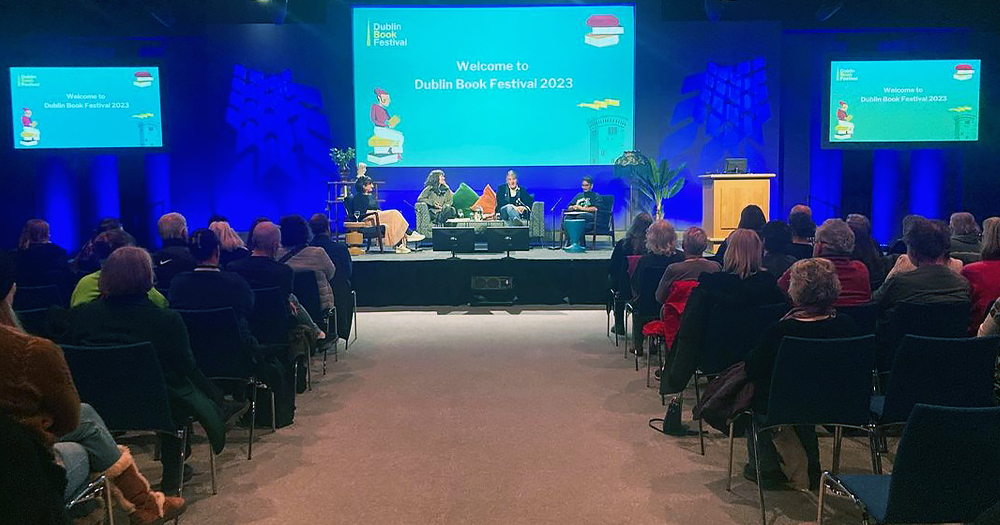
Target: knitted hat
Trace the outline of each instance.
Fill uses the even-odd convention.
[[[374,89],[374,93],[378,96],[388,94],[388,92],[381,88],[377,87]]]
[[[4,301],[15,284],[16,276],[16,267],[14,261],[7,253],[0,251],[0,301]]]

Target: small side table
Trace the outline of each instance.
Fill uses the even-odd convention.
[[[353,256],[357,256],[364,255],[367,251],[361,247],[364,243],[364,237],[360,230],[371,225],[365,222],[343,222],[346,231],[345,236],[345,242],[349,248],[349,253]]]
[[[585,230],[586,220],[582,218],[568,218],[564,220],[565,228],[570,240],[571,244],[569,247],[564,248],[564,251],[572,253],[582,253],[587,251],[581,244],[581,242]]]

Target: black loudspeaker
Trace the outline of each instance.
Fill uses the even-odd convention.
[[[471,290],[476,291],[513,290],[513,278],[509,276],[473,276],[471,282]]]
[[[474,306],[512,306],[516,301],[516,297],[514,291],[514,279],[510,276],[472,276],[471,281],[472,300],[470,304]]]

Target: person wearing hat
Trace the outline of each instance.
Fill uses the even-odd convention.
[[[67,500],[87,483],[92,473],[104,473],[113,484],[112,489],[121,507],[129,514],[131,524],[157,524],[179,516],[186,508],[184,498],[168,496],[151,490],[149,482],[139,471],[127,447],[117,445],[103,420],[91,406],[81,403],[61,349],[52,341],[26,334],[18,322],[12,306],[16,291],[14,262],[4,253],[0,253],[0,371],[0,412],[21,425],[53,454],[53,459],[66,473],[57,483],[65,486],[63,496]]]
[[[371,105],[370,118],[374,126],[373,132],[375,136],[395,142],[394,146],[402,148],[404,137],[402,133],[394,129],[398,122],[398,116],[390,116],[387,108],[391,102],[390,94],[385,90],[377,87],[374,91],[377,98],[376,102]]]

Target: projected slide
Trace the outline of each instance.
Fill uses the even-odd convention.
[[[13,115],[14,147],[20,149],[71,148],[161,147],[162,143],[159,74],[157,67],[11,67],[10,72]]]
[[[357,7],[353,9],[355,133],[359,160],[371,165],[440,167],[448,166],[610,165],[623,151],[633,149],[635,24],[632,6],[548,6],[544,7]]]
[[[951,60],[847,61],[831,62],[831,76],[828,135],[830,144],[844,143],[978,141],[980,104],[980,60],[957,59]]]

